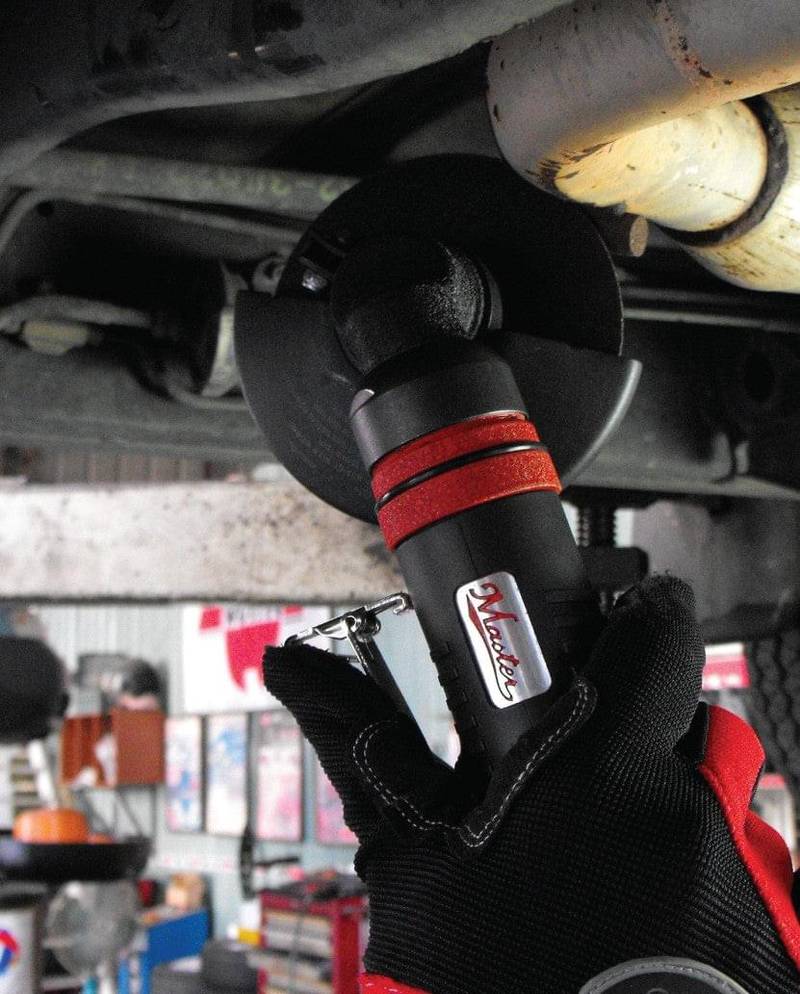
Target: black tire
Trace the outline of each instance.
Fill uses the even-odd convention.
[[[251,947],[231,940],[210,940],[204,947],[202,954],[202,974],[204,982],[229,994],[256,994],[258,983],[258,971],[250,966],[247,961],[247,954],[252,951]]]
[[[206,994],[200,970],[193,972],[174,968],[171,964],[162,964],[154,968],[150,975],[150,994]]]
[[[796,803],[800,803],[800,628],[790,628],[773,637],[762,639],[747,646],[747,653],[751,684],[748,705],[750,719],[760,738],[770,765],[783,776]]]

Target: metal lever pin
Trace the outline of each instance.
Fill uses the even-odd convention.
[[[370,604],[352,610],[289,637],[284,645],[301,644],[317,638],[329,638],[348,641],[361,667],[381,688],[392,700],[396,707],[403,713],[410,716],[409,708],[383,656],[374,639],[381,629],[379,615],[388,611],[398,615],[414,608],[408,593],[398,592]]]

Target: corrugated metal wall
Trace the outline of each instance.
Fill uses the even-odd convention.
[[[72,672],[76,669],[79,655],[89,653],[125,653],[163,666],[167,673],[179,673],[181,654],[181,607],[176,605],[155,606],[151,605],[127,606],[106,605],[94,606],[65,605],[36,607],[36,612],[45,627],[47,640]]]

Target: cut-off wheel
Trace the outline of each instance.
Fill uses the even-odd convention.
[[[570,483],[624,416],[638,380],[638,364],[622,358],[622,308],[613,262],[596,228],[582,209],[537,191],[497,159],[450,155],[413,160],[367,179],[338,198],[312,224],[290,258],[274,299],[255,293],[240,293],[236,314],[236,353],[244,391],[252,412],[277,457],[296,478],[325,501],[362,520],[376,520],[369,482],[353,438],[348,417],[351,403],[366,372],[387,357],[420,344],[431,334],[477,338],[496,349],[510,363],[525,401],[548,443],[562,480]],[[370,291],[385,315],[386,293],[398,301],[397,321],[369,326]],[[416,287],[415,308],[403,310],[411,283]]]

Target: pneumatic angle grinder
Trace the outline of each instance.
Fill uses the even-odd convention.
[[[379,522],[386,544],[397,558],[458,732],[465,762],[485,777],[523,734],[536,726],[585,662],[604,621],[560,502],[561,478],[574,478],[623,418],[635,390],[640,366],[621,356],[621,304],[612,262],[594,226],[579,210],[539,193],[494,160],[470,156],[443,156],[416,160],[364,181],[334,202],[312,225],[290,258],[274,299],[254,293],[240,295],[236,318],[236,349],[245,397],[277,456],[299,481],[330,503],[359,518]],[[408,608],[408,596],[395,595],[306,633],[349,638],[364,667],[404,706],[390,673],[371,640],[380,610]]]

